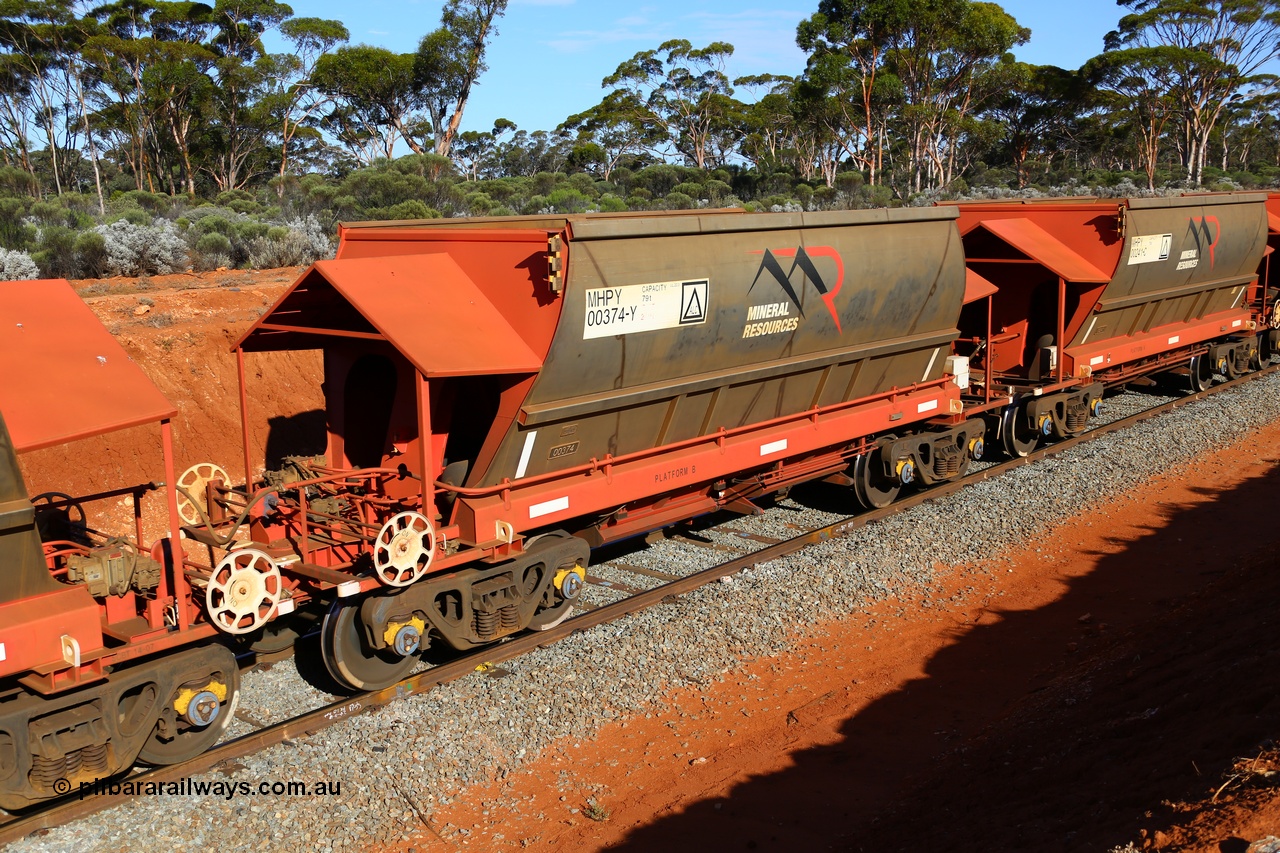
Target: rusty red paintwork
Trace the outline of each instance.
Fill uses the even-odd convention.
[[[140,369],[65,280],[0,281],[0,405],[17,452],[51,446],[120,429],[170,419],[177,411]]]
[[[449,255],[441,253],[408,257],[364,258],[317,262],[236,343],[246,351],[296,348],[298,340],[331,336],[368,340],[384,340],[404,355],[428,379],[455,376],[536,372],[543,362],[479,288]]]

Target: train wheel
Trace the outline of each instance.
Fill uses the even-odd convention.
[[[1188,380],[1189,388],[1193,394],[1205,390],[1212,384],[1213,367],[1206,355],[1198,355],[1191,358],[1188,367],[1189,371]]]
[[[249,650],[257,654],[275,654],[292,648],[298,639],[305,634],[310,633],[323,617],[323,612],[318,612],[309,606],[292,614],[269,621],[258,633],[246,637]]]
[[[1249,360],[1248,369],[1251,371],[1258,371],[1271,362],[1271,354],[1268,348],[1268,337],[1266,333],[1262,332],[1255,337],[1255,345]]]
[[[1025,457],[1034,450],[1039,440],[1039,435],[1027,422],[1025,404],[1012,404],[1005,408],[1001,420],[1001,440],[1004,451],[1011,458],[1020,458]]]
[[[885,474],[882,462],[882,448],[877,449],[856,458],[853,465],[854,492],[859,503],[866,509],[878,509],[886,507],[896,499],[901,489],[901,484],[897,479]]]
[[[190,760],[208,750],[219,740],[230,724],[238,701],[239,669],[234,654],[224,647],[219,647],[220,664],[204,678],[181,685],[171,697],[156,727],[138,755],[138,760],[151,765],[170,765]]]
[[[534,614],[528,626],[529,629],[543,631],[556,627],[571,616],[573,608],[573,600],[567,599],[557,591],[551,590],[546,594],[557,603],[542,607]],[[565,540],[571,535],[563,531],[552,531],[529,538],[525,544],[526,549],[532,550],[536,542],[546,539],[553,540]],[[533,566],[526,573],[526,588],[522,592],[528,595],[536,588],[536,582],[540,579],[529,573]],[[549,565],[544,568],[554,574],[558,570],[572,568],[576,563],[553,567]]]
[[[402,657],[390,649],[378,650],[369,644],[364,626],[359,618],[360,602],[349,603],[341,599],[335,601],[324,618],[321,630],[321,648],[324,664],[331,676],[343,687],[359,691],[377,690],[391,685],[408,675],[418,661],[417,655],[411,654]]]

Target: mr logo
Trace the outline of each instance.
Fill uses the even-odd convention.
[[[792,276],[798,268],[818,292],[839,331],[841,326],[834,300],[841,288],[844,276],[843,262],[838,252],[829,245],[766,250],[751,253],[764,255],[749,291],[753,289],[766,272],[780,286],[803,317],[804,313],[798,293],[791,281]],[[815,265],[814,258],[828,258],[834,262],[836,275],[834,283],[830,287]],[[784,270],[779,258],[793,258],[790,270]]]
[[[1221,228],[1218,218],[1213,216],[1203,216],[1198,219],[1190,218],[1188,222],[1188,234],[1195,243],[1201,255],[1207,250],[1210,261],[1210,269],[1214,266],[1214,251],[1221,235]]]

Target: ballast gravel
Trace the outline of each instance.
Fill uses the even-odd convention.
[[[1280,376],[1275,374],[941,498],[787,557],[774,560],[622,620],[581,633],[511,662],[249,757],[191,782],[221,785],[222,793],[139,797],[90,819],[15,843],[11,849],[23,853],[80,850],[170,851],[174,849],[353,851],[410,838],[438,805],[449,803],[468,784],[505,776],[559,737],[589,738],[601,723],[624,715],[675,713],[663,702],[666,689],[713,683],[745,659],[780,653],[797,630],[892,597],[917,597],[935,587],[935,566],[965,565],[987,574],[1002,551],[1035,536],[1054,522],[1119,496],[1137,484],[1280,418]],[[782,539],[838,519],[853,509],[834,488],[798,492],[764,514],[660,540],[614,556],[619,563],[682,576],[766,545],[743,534]],[[291,661],[246,675],[234,735],[250,730],[244,716],[267,724],[320,705],[327,696],[301,678]],[[340,784],[340,792],[325,796],[257,793],[259,785],[290,782]],[[1154,395],[1130,394],[1108,400],[1108,420],[1162,402]],[[644,589],[660,581],[604,565],[591,568],[595,576]],[[467,844],[468,829],[446,826],[437,830],[450,842]],[[596,592],[600,602],[615,599],[616,591]]]

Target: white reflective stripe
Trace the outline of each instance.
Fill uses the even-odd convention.
[[[1242,325],[1242,320],[1237,320],[1233,321],[1232,326],[1234,328],[1238,327]]]
[[[569,496],[564,496],[552,500],[532,505],[529,509],[529,517],[532,519],[548,514],[568,509],[569,505]]]
[[[516,480],[524,477],[528,466],[535,440],[537,430],[527,433],[515,475]]]
[[[5,661],[7,656],[6,653],[5,644],[0,642],[0,662]]]
[[[296,608],[295,602],[291,597],[278,602],[277,606],[276,615],[281,616],[290,614],[294,612]]]
[[[357,579],[338,584],[337,591],[337,596],[343,598],[358,594],[360,590],[360,583]]]
[[[760,455],[762,456],[781,451],[786,450],[788,446],[788,439],[783,439],[761,445],[760,450]]]
[[[1082,345],[1086,343],[1090,335],[1093,330],[1097,320],[1097,316],[1092,317],[1088,327],[1085,332],[1081,340]]]
[[[917,408],[917,412],[921,413],[934,410],[938,408],[938,401],[937,399],[920,403]]]
[[[1242,286],[1239,290],[1236,297],[1233,301],[1233,307],[1235,307],[1236,303],[1240,301],[1241,298],[1244,294],[1246,286]]]
[[[1103,363],[1105,359],[1105,356],[1100,355],[1091,358],[1089,363],[1091,367]]]
[[[1168,338],[1168,344],[1173,345],[1171,344],[1176,344],[1180,342],[1180,336],[1175,335]]]
[[[927,381],[927,380],[938,356],[941,348],[939,347],[934,350],[922,377],[921,382]]]

